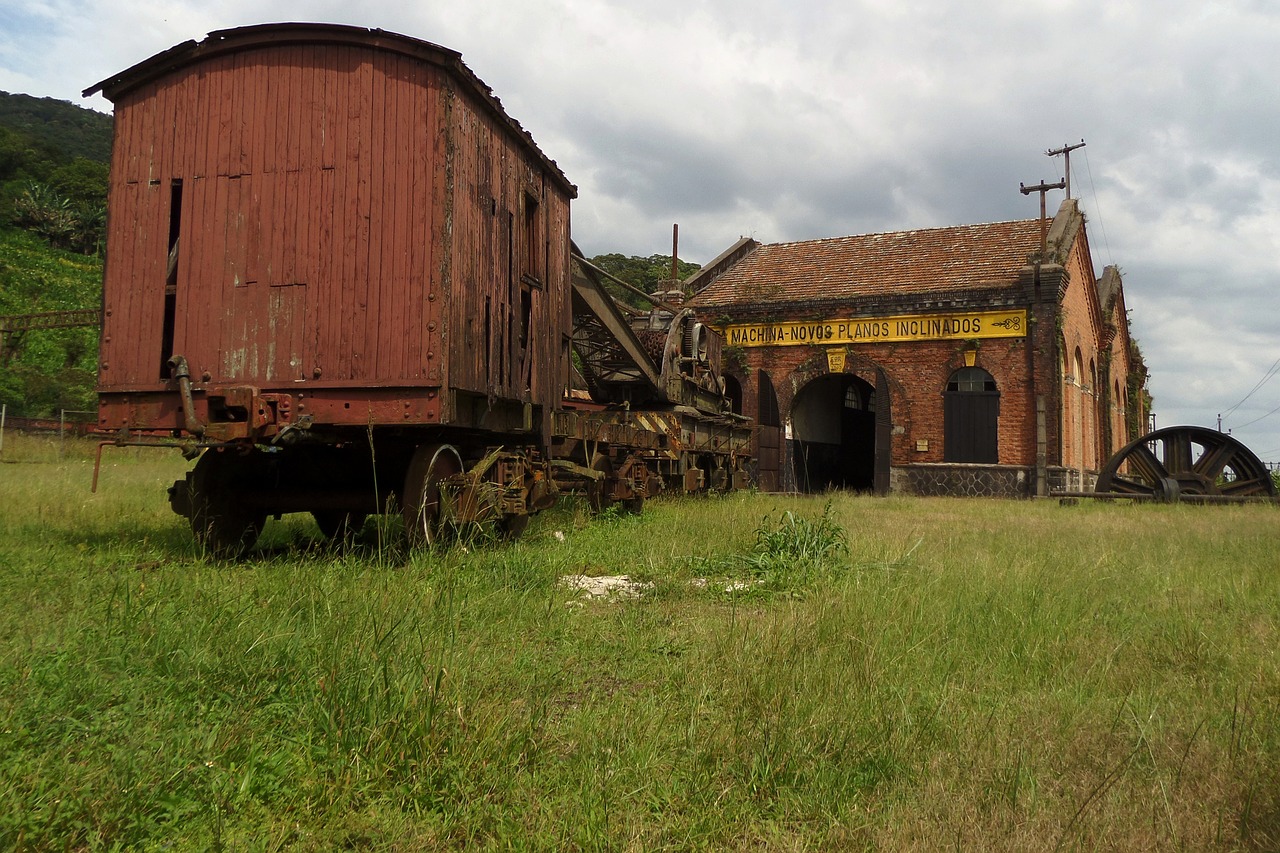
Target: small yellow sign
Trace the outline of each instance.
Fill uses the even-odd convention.
[[[831,373],[840,373],[844,371],[846,362],[847,350],[842,348],[836,348],[834,349],[828,349],[826,352],[828,363],[828,371]]]
[[[723,328],[726,345],[746,347],[807,345],[823,345],[1026,337],[1028,312],[1024,309],[1006,311],[912,315],[794,322],[727,325]]]

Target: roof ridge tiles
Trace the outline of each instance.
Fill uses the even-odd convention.
[[[1036,218],[1026,219],[998,220],[989,222],[944,226],[938,226],[890,231],[871,232],[803,240],[781,241],[774,243],[762,243],[761,248],[801,246],[814,246],[820,244],[833,244],[870,238],[900,236],[912,234],[922,234],[992,228],[998,226],[1024,225],[1031,226],[1038,225],[1039,220]]]

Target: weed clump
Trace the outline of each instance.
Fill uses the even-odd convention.
[[[768,591],[783,591],[806,587],[842,566],[849,552],[845,530],[832,518],[832,505],[828,502],[819,517],[811,518],[786,509],[774,520],[771,514],[764,517],[756,530],[752,551],[740,560],[758,587]]]
[[[757,529],[754,550],[748,562],[763,569],[773,568],[780,564],[793,564],[799,562],[824,563],[848,555],[848,545],[844,531],[831,517],[832,506],[828,501],[820,518],[810,519],[788,510],[781,513],[777,522],[771,525],[768,514]]]

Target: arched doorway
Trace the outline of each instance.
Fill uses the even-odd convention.
[[[833,488],[871,491],[875,485],[876,451],[876,393],[872,385],[852,374],[837,373],[820,376],[803,386],[796,395],[791,408],[792,459],[797,489],[802,492],[818,492]]]

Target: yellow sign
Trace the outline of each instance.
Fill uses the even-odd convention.
[[[1027,313],[1025,309],[1006,311],[913,315],[812,321],[729,325],[724,328],[725,343],[730,346],[752,347],[767,346],[822,345],[1025,337],[1027,330]]]
[[[839,373],[843,372],[846,364],[847,351],[844,349],[830,349],[826,352],[828,363],[828,371],[831,373]]]

